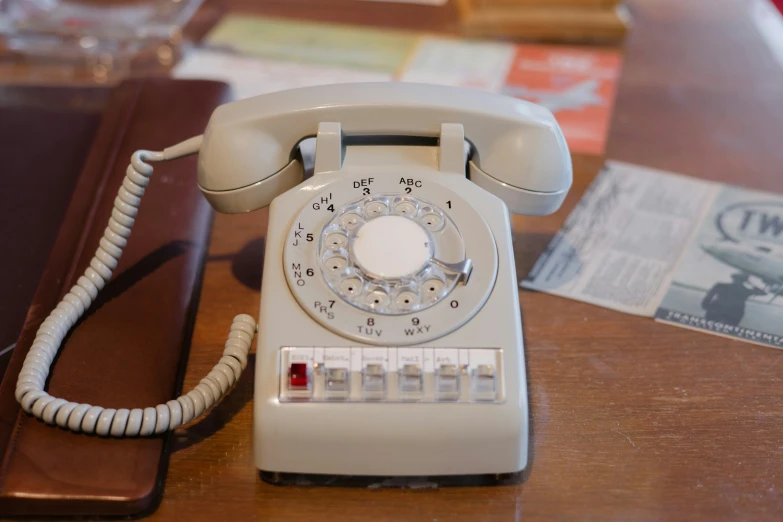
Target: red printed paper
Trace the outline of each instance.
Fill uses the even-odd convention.
[[[561,127],[572,152],[601,155],[604,151],[621,63],[621,53],[611,50],[594,50],[582,48],[532,45],[517,46],[515,56],[507,75],[503,93],[544,105],[552,111]]]

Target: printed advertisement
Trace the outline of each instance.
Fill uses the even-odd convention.
[[[399,80],[451,85],[497,92],[543,105],[552,112],[560,125],[572,152],[600,155],[604,152],[613,108],[617,82],[620,74],[622,57],[618,51],[547,45],[523,45],[430,37],[422,40],[399,76]]]
[[[561,127],[572,152],[600,155],[604,152],[621,64],[621,55],[615,51],[538,45],[517,46],[513,62],[501,92],[543,105],[552,111]]]
[[[783,348],[783,252],[783,197],[770,194],[731,187],[723,187],[702,224],[694,240],[690,242],[674,274],[672,282],[655,316],[656,320],[767,345]]]
[[[631,314],[654,317],[657,321],[783,349],[783,196],[723,185],[619,162],[608,162],[521,285],[526,288],[587,302]]]
[[[686,177],[618,162],[608,162],[604,170],[596,179],[521,285],[526,288],[543,291],[637,315],[652,316],[661,302],[676,264],[718,189],[718,185]]]

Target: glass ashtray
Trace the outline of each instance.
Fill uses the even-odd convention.
[[[162,43],[178,44],[181,39],[181,30],[204,0],[0,0],[0,41],[7,52],[32,59],[45,59],[63,62],[79,62],[85,64],[102,64],[110,68],[121,62],[128,62],[135,56],[147,50],[154,50]]]

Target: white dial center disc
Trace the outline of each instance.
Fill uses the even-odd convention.
[[[382,279],[396,279],[415,274],[428,263],[432,256],[432,241],[422,226],[410,219],[399,216],[383,216],[368,221],[359,228],[351,248],[354,260],[369,274]]]

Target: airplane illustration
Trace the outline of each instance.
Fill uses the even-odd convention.
[[[604,104],[604,99],[596,93],[599,84],[598,80],[591,79],[580,83],[561,91],[549,91],[529,89],[523,86],[506,86],[503,92],[508,95],[532,101],[544,106],[554,113],[561,110],[578,110],[590,106],[599,106]]]
[[[770,303],[783,292],[783,247],[760,242],[747,241],[743,242],[736,242],[723,240],[701,244],[701,249],[715,259],[747,274],[755,276],[762,280],[765,286],[764,291],[773,294]]]

